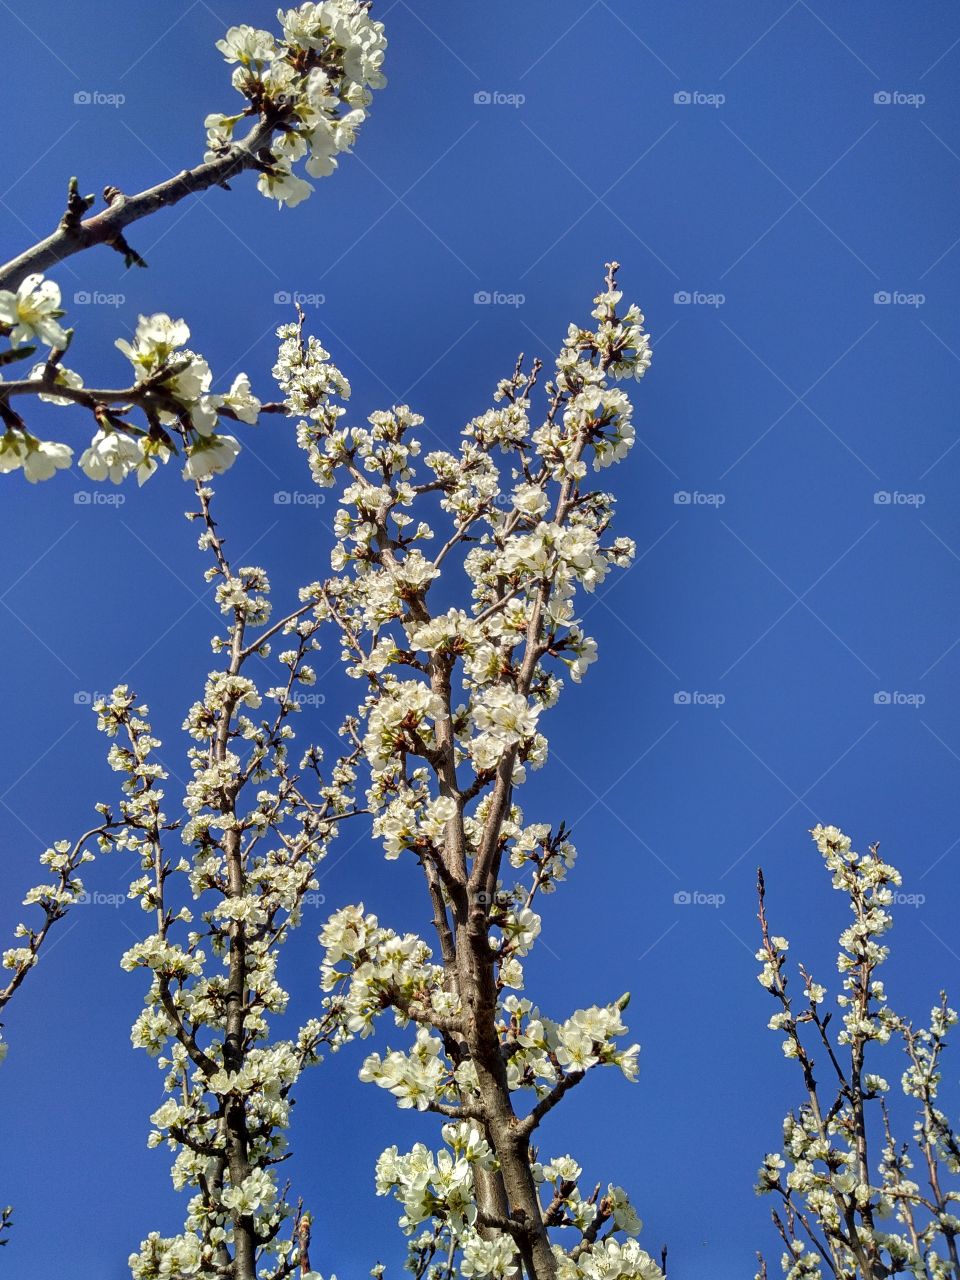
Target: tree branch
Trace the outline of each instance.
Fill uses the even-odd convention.
[[[110,194],[108,208],[85,219],[80,216],[81,206],[89,207],[88,198],[78,196],[75,178],[70,182],[66,212],[55,231],[0,267],[0,289],[15,289],[27,275],[48,270],[68,257],[99,244],[106,244],[126,254],[131,252],[123,237],[124,228],[160,209],[174,205],[189,195],[201,192],[215,186],[225,186],[229,179],[246,170],[261,168],[267,161],[260,155],[285,117],[285,110],[262,116],[249,132],[215,159],[202,162],[132,196],[127,196],[113,188],[106,189]]]
[[[582,1070],[563,1075],[550,1092],[542,1098],[526,1117],[519,1123],[518,1130],[524,1137],[529,1137],[537,1127],[545,1115],[556,1106],[565,1094],[583,1080],[586,1073]]]

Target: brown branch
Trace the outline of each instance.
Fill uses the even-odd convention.
[[[563,1096],[584,1079],[586,1071],[576,1071],[563,1075],[550,1092],[541,1099],[526,1117],[519,1123],[519,1132],[527,1138],[536,1129],[543,1117],[559,1103]]]
[[[245,136],[211,161],[204,161],[130,197],[110,187],[111,198],[107,209],[86,218],[81,218],[81,204],[89,207],[88,198],[78,196],[75,178],[69,184],[67,209],[55,231],[0,267],[0,288],[15,289],[29,273],[47,271],[68,257],[99,244],[109,245],[125,253],[130,251],[123,235],[124,229],[136,221],[177,203],[189,195],[204,191],[214,186],[225,186],[229,179],[248,169],[262,168],[265,162],[262,154],[285,117],[285,109],[262,117]]]

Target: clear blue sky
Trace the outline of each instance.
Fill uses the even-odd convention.
[[[112,339],[130,334],[140,310],[186,316],[198,347],[227,381],[241,367],[267,390],[283,290],[325,295],[309,317],[353,382],[356,417],[406,398],[448,444],[523,350],[548,356],[572,319],[586,315],[606,258],[620,259],[624,289],[641,302],[656,342],[653,371],[637,390],[640,445],[618,475],[621,529],[639,542],[638,565],[604,585],[587,614],[602,660],[551,718],[552,764],[527,791],[530,816],[572,822],[581,857],[573,887],[552,899],[529,989],[554,1014],[632,989],[630,1023],[644,1046],[639,1086],[598,1074],[543,1131],[544,1151],[575,1153],[591,1176],[631,1188],[652,1250],[667,1239],[676,1273],[690,1280],[728,1280],[750,1274],[756,1247],[779,1253],[751,1182],[797,1092],[755,977],[754,867],[766,869],[774,922],[830,978],[840,912],[805,831],[817,820],[842,824],[861,846],[876,837],[924,904],[899,910],[891,988],[906,1010],[922,1017],[942,983],[960,999],[956,914],[960,751],[960,321],[955,303],[960,269],[960,15],[952,3],[837,0],[636,5],[617,0],[468,4],[399,0],[387,8],[390,80],[352,158],[299,209],[280,213],[245,180],[144,224],[131,235],[151,270],[127,273],[106,249],[75,258],[56,275],[79,325],[75,362],[90,384],[126,376]],[[4,638],[0,925],[11,925],[42,845],[80,830],[95,799],[115,794],[90,714],[74,697],[128,679],[155,708],[169,766],[182,775],[181,713],[201,685],[212,627],[181,481],[171,467],[119,508],[76,504],[85,478],[65,474],[38,489],[3,479],[0,607]],[[127,1048],[142,979],[119,972],[117,957],[142,927],[138,907],[78,909],[7,1016],[10,1055],[0,1074],[0,1202],[15,1201],[18,1225],[2,1264],[25,1276],[38,1256],[68,1258],[75,1280],[115,1280],[142,1235],[183,1222],[164,1153],[146,1151],[147,1116],[161,1098],[155,1064]],[[28,11],[0,2],[7,110],[0,212],[4,257],[56,223],[70,173],[87,189],[142,187],[196,159],[203,115],[235,101],[214,42],[231,21],[271,24],[274,5],[37,0]],[[429,1139],[430,1122],[396,1112],[386,1094],[355,1082],[361,1054],[350,1050],[303,1081],[296,1131],[298,1185],[318,1217],[316,1265],[344,1279],[402,1255],[394,1203],[372,1199],[372,1163],[384,1143]],[[259,427],[221,489],[233,550],[268,568],[280,598],[325,569],[328,511],[274,504],[276,491],[310,488],[288,425]],[[322,880],[330,906],[360,897],[398,926],[428,928],[417,878],[360,839]],[[297,948],[298,1010],[314,1006],[317,914]],[[92,872],[90,887],[117,893],[130,877],[119,859]],[[327,745],[343,696],[333,682],[314,731]],[[76,291],[126,295],[122,305],[72,305]],[[74,105],[81,91],[125,95],[123,106]],[[721,907],[674,904],[681,891],[725,895]],[[474,304],[477,291],[525,295],[520,306]],[[521,106],[474,102],[480,92],[525,96]],[[675,702],[677,693],[723,695],[719,705]],[[958,1057],[946,1078],[955,1105]],[[876,502],[877,492],[923,499]]]

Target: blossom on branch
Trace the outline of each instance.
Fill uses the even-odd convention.
[[[916,1027],[891,1008],[878,970],[890,954],[883,939],[893,924],[891,908],[901,877],[897,869],[880,858],[877,844],[861,855],[840,828],[818,824],[811,833],[835,888],[848,900],[853,921],[841,932],[837,968],[842,978],[841,991],[834,997],[800,964],[802,1000],[791,993],[787,967],[788,939],[769,933],[762,871],[759,876],[761,939],[759,981],[778,1004],[768,1026],[781,1036],[784,1056],[798,1063],[803,1081],[803,1101],[784,1120],[782,1150],[767,1153],[758,1174],[757,1192],[779,1201],[771,1216],[783,1245],[782,1270],[787,1280],[858,1277],[867,1280],[902,1273],[933,1280],[945,1280],[959,1273],[960,1216],[953,1211],[960,1202],[960,1138],[938,1105],[942,1053],[958,1017],[942,992],[926,1026]],[[875,1068],[885,1062],[896,1070],[896,1053],[901,1057],[900,1089],[916,1111],[911,1143],[895,1139],[896,1108],[888,1099],[890,1084]],[[914,1173],[915,1163],[924,1170],[922,1183]],[[836,1011],[841,1029],[830,1029]],[[821,1052],[823,1072],[814,1070]]]
[[[325,0],[278,12],[281,35],[244,25],[232,26],[216,46],[233,69],[232,83],[245,102],[235,114],[213,113],[206,118],[207,148],[202,163],[134,196],[106,187],[107,210],[85,218],[96,197],[81,195],[75,178],[69,181],[67,207],[55,232],[0,267],[0,368],[35,355],[37,341],[50,349],[45,362],[35,365],[28,376],[0,382],[0,473],[22,470],[30,483],[48,479],[71,464],[73,449],[65,443],[37,440],[14,407],[14,399],[30,395],[60,407],[82,408],[93,415],[97,428],[88,448],[80,452],[79,465],[89,479],[119,483],[134,471],[140,485],[176,452],[185,455],[184,478],[202,481],[229,468],[240,451],[239,440],[216,430],[220,418],[255,424],[262,408],[243,373],[225,394],[212,394],[212,374],[206,360],[186,348],[190,329],[166,315],[141,316],[133,341],[116,342],[135,368],[131,388],[86,388],[81,374],[62,366],[74,333],[62,326],[61,288],[43,273],[72,253],[104,243],[123,253],[127,267],[147,265],[126,239],[125,228],[136,220],[211,186],[227,187],[229,179],[248,168],[257,171],[259,191],[282,204],[296,205],[312,193],[312,185],[293,171],[300,160],[311,179],[329,175],[353,145],[376,91],[387,83],[382,70],[386,46],[383,25],[370,17],[370,5],[360,0]],[[240,122],[251,127],[237,137]]]

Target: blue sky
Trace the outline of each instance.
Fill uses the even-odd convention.
[[[773,920],[820,975],[830,975],[842,916],[806,832],[817,820],[842,824],[861,846],[877,838],[922,903],[899,909],[890,990],[905,1011],[922,1018],[941,984],[960,994],[956,930],[960,669],[960,321],[957,317],[960,15],[951,3],[681,3],[656,7],[609,0],[472,6],[401,0],[379,10],[389,27],[389,80],[353,157],[298,210],[279,212],[243,180],[137,227],[131,236],[151,270],[131,273],[106,249],[75,258],[56,274],[78,329],[74,363],[92,385],[126,376],[112,339],[130,334],[140,310],[181,314],[225,384],[242,367],[268,395],[281,293],[323,295],[308,318],[353,382],[355,416],[407,399],[448,444],[523,350],[549,357],[570,320],[586,316],[606,258],[621,260],[623,289],[642,304],[655,342],[654,369],[636,391],[639,446],[617,476],[621,530],[638,540],[637,566],[605,583],[586,614],[602,659],[550,720],[552,763],[528,790],[528,816],[572,823],[581,857],[573,887],[551,900],[529,990],[553,1014],[632,990],[631,1025],[643,1047],[640,1084],[597,1075],[543,1129],[544,1151],[575,1153],[591,1177],[630,1187],[654,1250],[666,1239],[675,1271],[693,1280],[749,1275],[757,1247],[779,1256],[752,1176],[798,1093],[755,978],[754,868],[765,865]],[[114,785],[83,697],[127,679],[153,705],[170,767],[183,774],[182,712],[202,683],[212,629],[182,483],[172,468],[116,507],[77,502],[90,483],[68,473],[37,489],[4,477],[0,601],[4,640],[0,927],[9,928],[43,845],[77,832]],[[127,1047],[142,984],[116,964],[141,924],[136,906],[78,909],[8,1014],[0,1112],[0,1202],[15,1201],[18,1223],[3,1263],[22,1276],[51,1240],[68,1242],[76,1280],[123,1277],[127,1253],[151,1228],[172,1233],[183,1219],[164,1153],[146,1151],[147,1116],[161,1099],[155,1065]],[[172,0],[162,7],[36,0],[26,15],[0,2],[7,96],[21,123],[4,133],[0,226],[5,258],[56,223],[70,173],[87,189],[138,189],[193,161],[202,149],[202,117],[233,102],[228,73],[212,45],[231,21],[271,25],[272,4]],[[315,1265],[351,1278],[402,1254],[394,1204],[372,1199],[372,1164],[383,1144],[430,1140],[431,1123],[396,1112],[387,1096],[355,1081],[361,1054],[347,1051],[303,1081],[293,1173],[318,1219]],[[267,566],[279,600],[325,570],[329,510],[275,502],[276,493],[310,490],[289,426],[273,422],[244,435],[248,447],[221,487],[223,520],[238,556]],[[321,885],[330,907],[359,898],[399,927],[428,927],[417,878],[362,839],[338,849]],[[293,951],[298,1009],[314,1007],[317,913]],[[344,697],[330,643],[328,700],[311,729],[326,744]],[[89,887],[116,894],[130,876],[119,858],[92,872]],[[74,103],[75,93],[123,94],[121,107]],[[693,891],[724,898],[719,907],[674,902]],[[123,302],[73,303],[74,294],[123,295]],[[477,304],[475,294],[497,292],[515,301]],[[957,1058],[945,1084],[956,1104]]]

